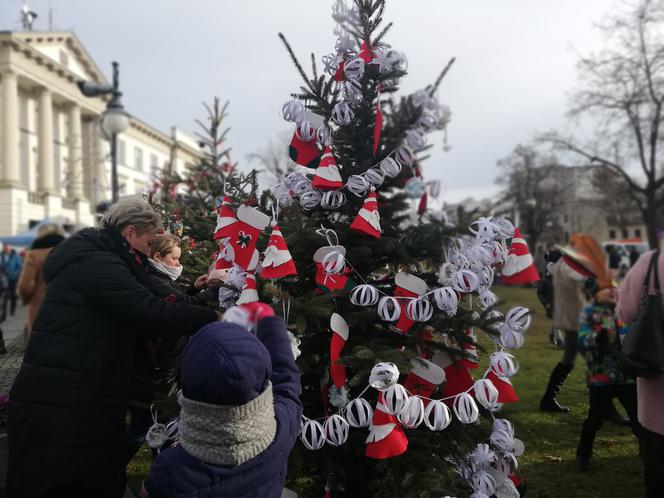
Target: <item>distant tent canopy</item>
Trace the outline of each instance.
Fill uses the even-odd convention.
[[[57,224],[64,227],[70,227],[71,225],[64,222],[64,219],[56,218],[45,218],[26,231],[12,236],[0,236],[0,243],[21,247],[29,247],[36,238],[40,227],[47,224]],[[65,229],[65,236],[69,235]]]

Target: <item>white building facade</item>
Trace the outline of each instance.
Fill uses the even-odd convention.
[[[68,32],[0,32],[0,235],[11,235],[28,229],[44,218],[58,219],[71,229],[95,225],[98,204],[110,200],[111,168],[108,143],[100,133],[99,120],[106,107],[106,98],[87,98],[81,94],[76,84],[81,79],[106,84],[105,78],[75,35]],[[117,153],[120,196],[145,192],[163,169],[181,173],[200,159],[201,153],[194,139],[182,131],[172,128],[170,134],[165,134],[132,116],[129,128],[119,136]]]

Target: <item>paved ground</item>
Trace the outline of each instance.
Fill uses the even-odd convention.
[[[12,384],[17,371],[21,364],[23,355],[25,348],[23,333],[25,323],[26,311],[26,307],[18,306],[15,315],[0,325],[2,329],[7,353],[4,355],[0,355],[0,394],[6,394],[9,390]]]

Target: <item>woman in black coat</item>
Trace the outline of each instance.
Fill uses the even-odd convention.
[[[156,296],[149,290],[139,253],[147,254],[160,224],[159,215],[145,202],[137,198],[127,198],[113,205],[102,219],[100,230],[86,228],[55,248],[47,259],[44,270],[47,292],[31,334],[23,362],[10,393],[8,433],[9,459],[7,489],[12,498],[35,497],[71,497],[120,498],[125,490],[125,420],[130,388],[130,370],[135,344],[142,335],[159,336],[192,335],[203,325],[216,320],[219,314],[210,308],[169,302]]]

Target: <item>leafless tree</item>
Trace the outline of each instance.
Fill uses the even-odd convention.
[[[530,247],[534,250],[548,226],[554,223],[559,212],[566,202],[564,185],[561,180],[561,168],[554,157],[545,157],[532,145],[518,145],[510,155],[498,161],[498,165],[502,172],[495,182],[502,187],[501,203],[512,206],[519,212],[519,220],[520,228],[527,237]]]
[[[573,94],[568,115],[577,122],[592,123],[594,128],[594,139],[585,142],[554,133],[548,134],[544,138],[561,148],[607,168],[619,175],[629,188],[628,192],[641,214],[648,231],[649,242],[654,245],[656,241],[657,206],[664,184],[659,148],[664,137],[660,128],[664,103],[664,3],[658,0],[641,0],[626,2],[618,13],[599,26],[607,40],[602,51],[580,59],[578,63],[579,86]]]
[[[603,208],[606,212],[609,223],[625,230],[629,226],[639,224],[641,215],[639,208],[633,198],[633,193],[624,178],[611,169],[601,166],[596,168],[591,181],[596,193],[600,196]]]
[[[247,156],[249,163],[258,162],[263,170],[267,173],[273,176],[273,180],[280,181],[285,176],[292,171],[294,164],[289,160],[288,149],[291,137],[291,133],[285,132],[278,135],[275,139],[271,139],[264,148]]]

